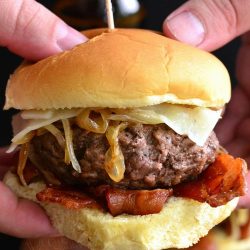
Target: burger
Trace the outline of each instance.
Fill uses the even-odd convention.
[[[13,126],[14,136],[8,152],[16,150],[19,154],[15,167],[5,175],[4,181],[18,196],[38,202],[46,211],[53,224],[61,234],[92,249],[160,249],[188,247],[195,243],[212,228],[231,214],[237,204],[238,197],[245,194],[246,188],[245,176],[247,164],[241,159],[232,157],[221,148],[213,129],[221,117],[225,105],[230,99],[230,80],[227,70],[220,61],[211,54],[173,40],[151,31],[135,29],[118,29],[112,30],[98,29],[83,32],[90,40],[69,50],[34,63],[24,61],[11,76],[7,83],[5,109],[14,108],[21,111],[13,118]]]

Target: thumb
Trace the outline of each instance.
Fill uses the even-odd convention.
[[[53,54],[69,49],[78,44],[86,41],[86,38],[80,33],[67,25],[60,19],[40,4],[33,0],[2,0],[0,3],[0,46],[8,47],[11,51],[29,60],[38,60]]]
[[[250,29],[250,18],[249,14],[250,6],[250,0],[201,0],[190,0],[184,4],[167,17],[163,25],[163,30],[166,35],[181,41],[201,48],[209,51],[217,49],[239,35]]]

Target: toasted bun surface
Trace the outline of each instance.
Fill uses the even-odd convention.
[[[44,208],[55,226],[61,234],[77,242],[94,250],[104,249],[109,250],[126,249],[149,250],[153,250],[173,248],[184,248],[196,243],[201,237],[207,234],[210,229],[230,215],[237,204],[238,198],[235,199],[223,206],[213,208],[205,203],[200,203],[190,199],[174,198],[170,198],[163,209],[159,214],[155,214],[143,216],[138,216],[122,215],[115,217],[93,209],[68,209],[58,204],[48,203],[40,203]],[[38,202],[36,199],[36,193],[42,190],[46,185],[42,183],[33,183],[26,187],[20,185],[19,181],[16,175],[9,172],[5,176],[4,181],[18,196]]]
[[[7,87],[5,109],[13,108],[20,109],[52,109],[82,107],[104,107],[119,108],[138,107],[157,104],[164,102],[211,107],[222,107],[230,98],[230,79],[227,71],[221,62],[211,54],[167,38],[151,31],[130,29],[117,29],[111,32],[105,32],[98,30],[86,31],[86,35],[92,38],[89,41],[70,50],[50,57],[35,63],[23,63],[10,78]]]

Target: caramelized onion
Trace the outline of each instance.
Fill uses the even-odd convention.
[[[29,147],[29,143],[27,142],[23,144],[22,144],[21,148],[19,152],[19,159],[17,169],[17,173],[19,177],[22,184],[22,185],[27,186],[27,184],[24,177],[23,172],[26,165],[26,164],[28,157]]]
[[[13,118],[13,127],[15,135],[13,139],[12,137],[12,142],[16,144],[21,144],[23,143],[19,143],[25,135],[32,131],[34,131],[45,126],[61,120],[63,119],[67,119],[75,117],[81,112],[81,109],[61,109],[59,110],[53,110],[53,114],[51,118],[49,119],[31,119],[25,120],[27,119],[22,119],[20,113],[15,115]],[[43,111],[46,112],[48,111]]]
[[[76,122],[78,126],[89,131],[97,133],[105,133],[108,127],[109,122],[108,122],[107,118],[108,112],[107,110],[99,110],[83,109],[81,113],[76,117]],[[100,114],[101,115],[95,118],[96,119],[91,119],[90,116],[92,111],[93,111]]]
[[[63,119],[62,122],[65,134],[66,144],[66,149],[69,155],[70,161],[73,167],[77,172],[81,173],[81,168],[77,159],[74,152],[73,143],[72,132],[70,126],[69,120],[67,119]]]
[[[32,132],[27,133],[22,139],[17,142],[17,144],[23,144],[28,142],[34,137],[35,133],[35,131],[30,131]]]
[[[49,132],[55,136],[57,140],[59,145],[64,149],[65,147],[65,141],[64,137],[62,133],[55,125],[51,124],[44,127],[44,128],[48,130]]]
[[[69,165],[71,161],[70,158],[69,153],[67,147],[65,147],[66,144],[65,139],[62,133],[55,125],[51,124],[46,126],[43,128],[49,131],[49,132],[55,136],[58,142],[58,143],[61,147],[61,148],[65,150],[65,154],[64,161],[67,165]]]
[[[65,147],[64,152],[65,152],[64,155],[64,162],[68,165],[69,165],[71,161],[70,158],[69,152],[67,147]]]
[[[104,165],[105,169],[109,176],[113,181],[118,182],[122,180],[124,176],[125,168],[125,166],[124,157],[120,148],[118,140],[118,136],[119,132],[123,130],[127,127],[127,123],[121,123],[117,126],[109,126],[106,132],[106,136],[109,143],[110,147],[106,153],[105,156],[105,161]]]
[[[48,132],[48,130],[43,127],[36,130],[36,136],[41,136]]]
[[[109,115],[108,118],[108,119],[112,120],[121,121],[131,121],[146,124],[156,124],[163,123],[161,117],[152,110],[145,110],[137,108],[135,109],[113,109],[113,114]]]
[[[26,134],[20,139],[17,141],[12,143],[6,152],[9,153],[11,153],[15,151],[15,150],[18,146],[19,145],[20,145],[30,142],[31,140],[35,135],[35,131],[32,131]]]

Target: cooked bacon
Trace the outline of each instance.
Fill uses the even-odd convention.
[[[123,213],[137,215],[143,215],[156,213],[160,212],[168,197],[172,195],[172,190],[163,189],[149,190],[125,190],[113,188],[107,185],[101,185],[101,186],[89,188],[84,191],[91,193],[91,195],[100,200],[104,200],[107,205],[109,211],[114,217]],[[101,207],[97,201],[91,198],[83,191],[73,190],[74,189],[69,190],[61,188],[55,187],[47,187],[36,195],[39,201],[53,202],[58,203],[68,208],[74,209],[83,208],[95,208],[100,209]]]
[[[106,201],[105,195],[106,197],[106,194],[107,190],[111,187],[108,185],[98,185],[100,186],[92,187],[88,187],[86,190],[87,192],[91,194],[91,196],[94,196],[95,198],[103,200],[104,198]]]
[[[158,213],[162,210],[163,206],[167,200],[172,194],[172,189],[166,190],[168,189],[145,190],[125,190],[112,188],[108,188],[106,194],[107,204],[110,212],[114,217],[123,213],[138,215],[144,215]]]
[[[226,204],[229,201],[236,197],[242,196],[246,194],[246,182],[245,178],[246,168],[246,164],[243,159],[237,158],[235,159],[231,156],[227,154],[220,154],[216,159],[214,163],[209,166],[201,175],[198,180],[195,180],[187,183],[183,183],[178,185],[174,188],[174,196],[190,198],[201,202],[205,202],[209,203],[213,207],[215,207]]]
[[[70,209],[89,208],[91,208],[102,209],[100,205],[95,200],[91,198],[83,192],[74,190],[63,189],[63,188],[48,187],[36,194],[36,196],[39,201],[52,202],[58,203]]]
[[[74,208],[74,209],[87,207],[88,208],[107,208],[112,215],[115,216],[125,213],[135,215],[144,215],[158,213],[161,211],[165,203],[170,196],[174,194],[173,196],[190,198],[202,202],[208,202],[213,208],[224,204],[236,197],[244,195],[246,192],[246,183],[245,179],[246,165],[242,159],[237,158],[235,159],[231,156],[227,154],[220,154],[216,159],[216,161],[212,164],[202,173],[198,179],[190,182],[177,185],[174,189],[137,190],[129,190],[114,188],[108,185],[103,185],[96,187],[91,187],[80,191],[71,189],[69,190],[61,188],[49,187],[37,194],[37,199],[40,201],[46,201],[59,203],[69,208]],[[89,197],[86,193],[90,195]]]

